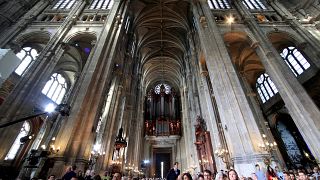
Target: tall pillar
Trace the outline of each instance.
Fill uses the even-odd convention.
[[[249,28],[255,36],[256,39],[259,43],[256,49],[256,52],[260,58],[267,72],[275,83],[283,100],[285,103],[288,110],[300,132],[314,156],[315,158],[320,159],[320,123],[319,119],[320,115],[320,111],[319,110],[305,90],[294,75],[289,69],[281,57],[268,40],[266,36],[259,26],[255,20],[253,16],[243,5],[240,0],[234,2],[241,15],[243,16],[244,20]]]
[[[235,167],[242,175],[249,175],[254,169],[254,163],[261,162],[263,161],[263,156],[259,151],[258,144],[262,142],[262,137],[251,109],[240,82],[225,45],[218,28],[212,17],[212,15],[207,3],[202,1],[194,1],[193,11],[201,45],[206,61],[208,71],[215,96],[218,110],[220,113],[222,125],[225,127],[225,134],[227,141],[229,151]]]
[[[75,96],[70,100],[72,109],[68,120],[64,122],[57,136],[56,141],[60,143],[61,150],[59,152],[59,156],[62,156],[68,159],[68,163],[72,163],[77,159],[89,159],[94,138],[94,134],[91,130],[96,119],[96,114],[99,114],[99,110],[100,110],[104,95],[112,76],[112,72],[116,54],[116,49],[119,45],[121,38],[119,38],[120,32],[124,30],[124,26],[121,21],[127,12],[128,1],[115,0],[111,10],[102,28],[100,35],[97,39],[96,45],[88,59],[86,64],[83,69],[83,72],[79,78],[79,82],[75,88],[76,92]],[[106,138],[112,138],[110,135]]]

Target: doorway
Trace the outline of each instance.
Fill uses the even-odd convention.
[[[160,148],[158,149],[154,149],[154,169],[154,174],[153,174],[155,178],[166,178],[167,175],[171,167],[171,149],[167,148]]]

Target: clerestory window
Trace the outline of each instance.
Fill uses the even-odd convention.
[[[71,9],[74,4],[75,4],[76,0],[59,0],[53,7],[53,9]]]
[[[93,0],[89,7],[89,9],[111,9],[112,6],[114,2],[113,0]]]
[[[268,75],[269,74],[264,73],[260,75],[256,82],[256,85],[257,91],[263,103],[267,102],[268,100],[276,94],[278,93],[278,91],[275,85]]]
[[[265,10],[267,9],[265,5],[259,0],[243,0],[242,2],[248,9],[255,10]]]
[[[61,74],[55,73],[54,73],[46,84],[44,88],[42,89],[42,93],[46,95],[49,98],[58,104],[60,104],[63,99],[65,94],[67,90],[67,84],[65,79]]]
[[[21,59],[21,63],[19,65],[15,70],[15,74],[16,73],[21,76],[22,75],[23,75],[34,62],[36,59],[38,55],[38,54],[37,50],[32,48],[33,47],[24,47],[20,52],[15,55],[20,59]]]
[[[209,0],[207,1],[210,8],[211,9],[229,9],[231,8],[229,3],[228,0]]]
[[[311,66],[309,62],[306,59],[296,47],[291,46],[289,47],[284,48],[280,54],[295,76],[297,76],[301,74],[307,69]]]
[[[14,142],[6,156],[4,160],[13,160],[16,156],[20,148],[21,144],[20,139],[23,137],[27,136],[29,134],[30,130],[30,124],[28,122],[24,122],[21,129],[20,130],[20,131]]]

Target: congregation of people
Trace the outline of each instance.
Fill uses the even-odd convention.
[[[320,171],[318,166],[308,170],[300,169],[294,169],[285,171],[281,171],[277,165],[273,169],[271,166],[267,166],[266,171],[263,171],[258,164],[255,165],[256,171],[251,173],[251,176],[247,177],[238,174],[236,170],[232,169],[228,171],[221,170],[221,171],[215,173],[208,170],[204,170],[203,172],[195,174],[195,173],[192,174],[188,172],[180,173],[177,162],[175,162],[174,167],[169,170],[169,172],[165,178],[156,178],[140,177],[124,176],[120,173],[116,173],[112,174],[108,172],[105,173],[104,176],[96,175],[92,171],[88,171],[84,173],[80,170],[77,171],[76,166],[73,166],[67,169],[67,171],[62,178],[57,178],[53,175],[48,176],[48,180],[139,180],[137,179],[146,180],[208,180],[320,180]]]
[[[197,175],[191,175],[191,174],[187,172],[177,176],[176,179],[171,178],[167,178],[167,180],[320,180],[320,171],[318,166],[314,167],[312,171],[311,170],[307,171],[303,169],[300,169],[296,170],[296,169],[285,171],[281,171],[277,165],[274,169],[270,166],[267,166],[267,168],[266,172],[263,171],[258,164],[256,166],[255,164],[256,171],[251,173],[251,177],[246,177],[242,175],[238,175],[237,171],[233,169],[226,171],[221,170],[220,172],[214,173],[213,173],[209,170],[204,170],[204,172]]]

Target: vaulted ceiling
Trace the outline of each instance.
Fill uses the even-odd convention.
[[[189,29],[189,22],[188,18],[189,14],[189,5],[188,1],[180,0],[135,0],[132,5],[132,12],[134,16],[133,26],[137,41],[137,46],[143,75],[145,87],[150,88],[160,82],[164,82],[174,87],[180,87],[184,66],[184,60],[187,53],[188,45],[187,36]]]

